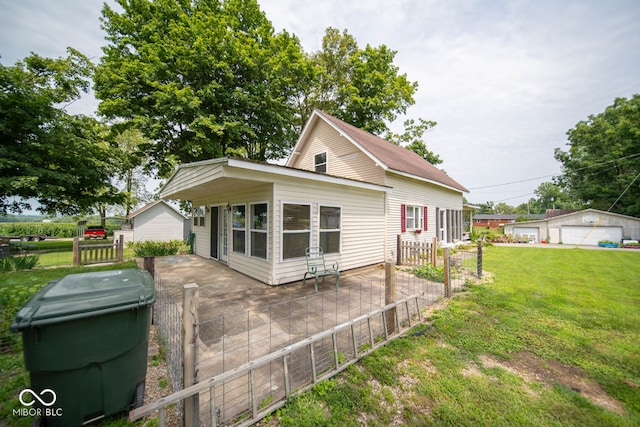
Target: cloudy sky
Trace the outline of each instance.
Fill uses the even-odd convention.
[[[425,143],[444,160],[441,168],[472,191],[466,197],[472,203],[491,201],[517,205],[531,198],[538,185],[560,171],[560,165],[553,157],[554,148],[566,146],[566,132],[590,115],[600,113],[618,97],[628,97],[640,92],[640,2],[636,0],[579,1],[557,0],[504,1],[442,0],[343,0],[304,1],[295,0],[258,0],[277,31],[285,30],[298,36],[307,52],[319,51],[325,30],[329,26],[348,30],[357,40],[360,46],[384,44],[397,52],[395,63],[410,80],[419,84],[415,105],[392,127],[398,132],[405,118],[423,118],[439,122],[427,135]],[[104,42],[99,20],[102,1],[74,0],[0,0],[0,63],[9,66],[33,52],[49,57],[64,56],[67,45],[76,48],[97,62]],[[91,113],[97,104],[95,100],[85,99],[72,107],[76,112]]]

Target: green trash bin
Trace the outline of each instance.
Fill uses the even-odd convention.
[[[155,300],[155,291],[152,277],[147,271],[131,269],[109,271],[73,274],[51,282],[32,297],[18,313],[10,329],[22,333],[25,365],[30,374],[31,386],[22,393],[34,395],[29,414],[43,417],[48,426],[75,426],[139,406],[143,401],[147,362],[148,339],[152,305]]]

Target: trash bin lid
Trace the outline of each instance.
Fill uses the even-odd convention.
[[[153,279],[147,271],[135,269],[121,269],[108,271],[73,274],[68,275],[58,280],[52,281],[33,296],[17,314],[15,321],[11,326],[12,331],[19,331],[30,327],[39,326],[75,319],[151,305],[155,300],[155,291]]]

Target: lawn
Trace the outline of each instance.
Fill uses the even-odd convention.
[[[36,254],[39,258],[38,267],[69,266],[73,264],[73,241],[69,239],[52,239],[39,242],[26,242],[28,243],[16,242],[12,243],[15,252],[25,254]],[[83,240],[81,244],[105,244],[112,243],[112,240]],[[134,256],[133,249],[129,246],[125,244],[124,253],[125,260]]]
[[[474,426],[516,425],[545,426],[573,425],[606,426],[632,426],[640,424],[640,253],[616,251],[519,247],[493,247],[486,249],[484,269],[492,274],[493,282],[472,286],[452,299],[447,307],[432,314],[428,325],[419,326],[406,337],[395,340],[336,377],[295,398],[265,422],[287,426],[342,425],[441,425]]]

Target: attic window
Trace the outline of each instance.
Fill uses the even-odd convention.
[[[327,173],[327,154],[328,153],[325,152],[317,154],[314,157],[314,170],[317,172],[323,173]]]

